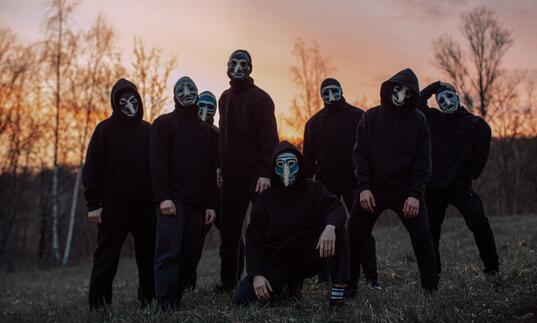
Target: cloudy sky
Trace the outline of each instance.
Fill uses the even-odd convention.
[[[253,56],[254,70],[252,75],[258,84],[272,95],[279,113],[285,113],[295,92],[290,76],[290,68],[294,61],[292,55],[293,43],[299,37],[307,41],[317,41],[323,52],[337,69],[334,76],[342,82],[346,97],[351,100],[366,94],[372,103],[377,101],[379,84],[385,79],[404,67],[412,67],[420,78],[422,85],[439,77],[439,72],[431,63],[431,41],[445,33],[460,38],[459,26],[461,13],[483,4],[496,11],[499,19],[513,33],[515,44],[506,57],[506,68],[528,70],[532,78],[537,78],[537,0],[449,0],[437,1],[415,0],[342,0],[332,1],[310,0],[283,0],[263,1],[241,0],[197,0],[193,1],[175,0],[83,0],[72,21],[73,28],[88,28],[101,11],[117,32],[118,47],[123,51],[126,62],[130,60],[134,37],[139,36],[149,45],[161,47],[166,55],[178,55],[178,66],[169,81],[171,85],[181,75],[189,75],[197,82],[200,89],[213,91],[218,95],[227,88],[226,64],[229,54],[236,48],[248,49]],[[0,0],[0,25],[12,28],[23,40],[32,41],[40,37],[46,5],[43,0]]]

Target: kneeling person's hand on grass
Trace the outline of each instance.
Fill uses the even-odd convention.
[[[331,257],[335,255],[336,242],[335,225],[327,225],[324,230],[319,239],[316,249],[318,249],[320,253],[320,257],[327,258]]]
[[[258,275],[253,277],[253,285],[255,292],[256,295],[259,300],[268,301],[271,297],[269,292],[273,292],[272,288],[269,281],[264,276]]]

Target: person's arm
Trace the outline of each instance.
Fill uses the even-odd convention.
[[[490,126],[488,125],[486,121],[480,118],[476,117],[477,118],[474,131],[473,145],[472,150],[472,155],[469,164],[468,171],[468,175],[470,179],[476,179],[480,176],[486,165],[488,160],[492,135]]]
[[[315,173],[316,162],[315,151],[315,137],[312,131],[311,120],[306,123],[304,134],[303,145],[303,154],[306,164],[306,169],[305,174],[306,178],[313,178]]]
[[[426,87],[420,92],[420,98],[419,102],[418,109],[419,110],[427,116],[430,111],[430,108],[427,103],[428,101],[432,96],[432,95],[436,94],[439,87],[440,87],[441,83],[440,81],[436,81],[436,82],[430,84]]]
[[[265,275],[265,265],[264,258],[265,254],[264,245],[265,245],[263,233],[265,228],[264,220],[266,216],[266,210],[263,201],[262,196],[259,196],[253,206],[249,224],[246,231],[245,238],[246,238],[245,251],[247,272],[249,276]]]
[[[422,119],[422,123],[421,132],[417,139],[417,149],[413,161],[414,169],[410,187],[409,196],[421,200],[423,196],[425,185],[429,182],[432,168],[431,151],[431,147],[430,130],[426,119]]]
[[[101,197],[99,191],[100,177],[102,173],[101,168],[104,148],[105,142],[102,134],[103,130],[101,124],[99,124],[94,131],[89,143],[85,160],[85,163],[83,167],[83,185],[85,189],[85,196],[87,203],[88,211],[94,211],[100,209],[102,205]]]
[[[355,171],[355,175],[358,183],[358,193],[366,190],[370,190],[370,163],[371,151],[368,126],[368,115],[366,111],[362,117],[356,129],[356,139],[353,151],[353,162]]]
[[[272,99],[266,94],[265,97],[261,99],[259,103],[258,126],[259,133],[261,137],[261,146],[263,157],[263,165],[260,173],[260,177],[270,178],[272,173],[272,162],[271,158],[274,150],[279,141],[276,119],[274,113],[275,108]]]
[[[166,200],[171,200],[171,191],[169,183],[169,179],[168,150],[172,148],[168,144],[164,137],[164,127],[161,122],[157,119],[151,127],[150,136],[150,168],[154,197],[156,202],[159,203]]]
[[[217,133],[211,127],[210,132],[211,157],[210,176],[210,180],[208,196],[207,203],[207,209],[216,210],[217,206],[218,193],[217,180],[218,156],[219,151],[218,148],[218,137]]]

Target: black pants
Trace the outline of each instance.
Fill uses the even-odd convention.
[[[202,208],[182,202],[178,200],[174,200],[176,210],[176,214],[172,215],[165,215],[161,213],[160,208],[157,207],[157,234],[155,268],[155,281],[157,301],[162,309],[167,309],[175,307],[179,305],[184,290],[193,273],[196,269],[200,242],[200,236],[202,224],[202,216],[204,212]]]
[[[285,297],[285,294],[289,291],[289,287],[297,284],[301,284],[303,279],[315,276],[321,269],[328,266],[333,284],[343,283],[347,283],[350,277],[349,266],[349,245],[348,236],[345,228],[336,231],[336,254],[328,259],[319,257],[319,250],[315,249],[318,240],[318,236],[313,239],[310,248],[300,255],[296,255],[296,259],[285,266],[267,266],[266,271],[262,274],[269,282],[273,290],[271,293],[271,298],[276,298]],[[257,299],[253,285],[253,275],[248,275],[240,284],[233,297],[234,304],[246,304]]]
[[[129,233],[133,235],[135,247],[135,256],[138,269],[139,284],[138,291],[138,299],[144,306],[153,300],[155,294],[153,269],[155,246],[155,226],[154,205],[150,203],[143,204],[136,203],[132,204],[107,204],[103,206],[102,215],[102,223],[98,224],[98,245],[95,251],[89,290],[89,305],[92,310],[112,303],[112,284],[117,271],[121,249]]]
[[[222,242],[220,250],[221,264],[221,277],[222,287],[229,289],[235,288],[241,277],[244,267],[244,245],[242,239],[242,231],[243,223],[249,204],[256,196],[255,189],[258,177],[248,177],[246,178],[224,178],[222,206],[221,231]]]
[[[441,234],[441,227],[445,217],[446,208],[450,204],[454,205],[462,215],[468,227],[472,232],[482,260],[484,264],[484,271],[489,272],[498,271],[499,264],[495,241],[493,233],[487,217],[484,212],[483,204],[480,198],[473,190],[470,185],[462,183],[454,183],[444,189],[439,190],[433,189],[427,189],[426,194],[430,226],[435,250],[437,270],[441,273],[441,259],[439,251],[439,246]]]
[[[427,215],[427,210],[424,200],[420,201],[420,208],[419,213],[416,217],[408,219],[404,218],[402,213],[404,202],[408,196],[401,196],[400,191],[394,190],[389,191],[372,189],[376,204],[373,214],[363,208],[357,202],[353,210],[349,224],[350,250],[351,285],[356,285],[359,279],[360,271],[361,254],[364,247],[380,214],[386,209],[390,209],[396,212],[409,234],[417,261],[421,279],[422,286],[426,289],[436,289],[438,282],[438,276],[436,268],[433,245]]]

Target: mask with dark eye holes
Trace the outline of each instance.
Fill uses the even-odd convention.
[[[296,182],[299,168],[297,156],[291,152],[285,152],[278,155],[276,159],[275,172],[281,179],[285,187],[288,187],[292,185]]]
[[[137,113],[139,109],[139,104],[138,97],[134,92],[130,91],[126,91],[122,93],[121,93],[119,97],[118,104],[121,112],[130,118],[134,117]]]
[[[212,123],[212,121],[216,112],[217,105],[216,98],[210,91],[205,91],[200,94],[198,102],[198,108],[199,106],[198,114],[200,119],[206,122]]]
[[[436,100],[438,105],[442,112],[449,114],[453,113],[458,109],[460,104],[460,100],[457,93],[454,91],[450,89],[446,89],[436,94]]]
[[[252,68],[252,64],[251,59],[248,53],[241,50],[233,52],[228,61],[228,75],[231,79],[240,80],[246,79],[250,75]]]
[[[192,79],[187,76],[183,76],[176,83],[174,87],[174,96],[176,101],[182,106],[186,106],[195,105],[198,99],[198,90],[196,85]]]
[[[321,89],[321,96],[325,104],[329,104],[337,102],[341,100],[343,93],[342,89],[340,86],[336,85],[327,85]]]
[[[411,89],[406,86],[402,85],[396,85],[393,87],[392,96],[392,102],[395,106],[400,107],[404,105],[412,96],[412,92]]]

